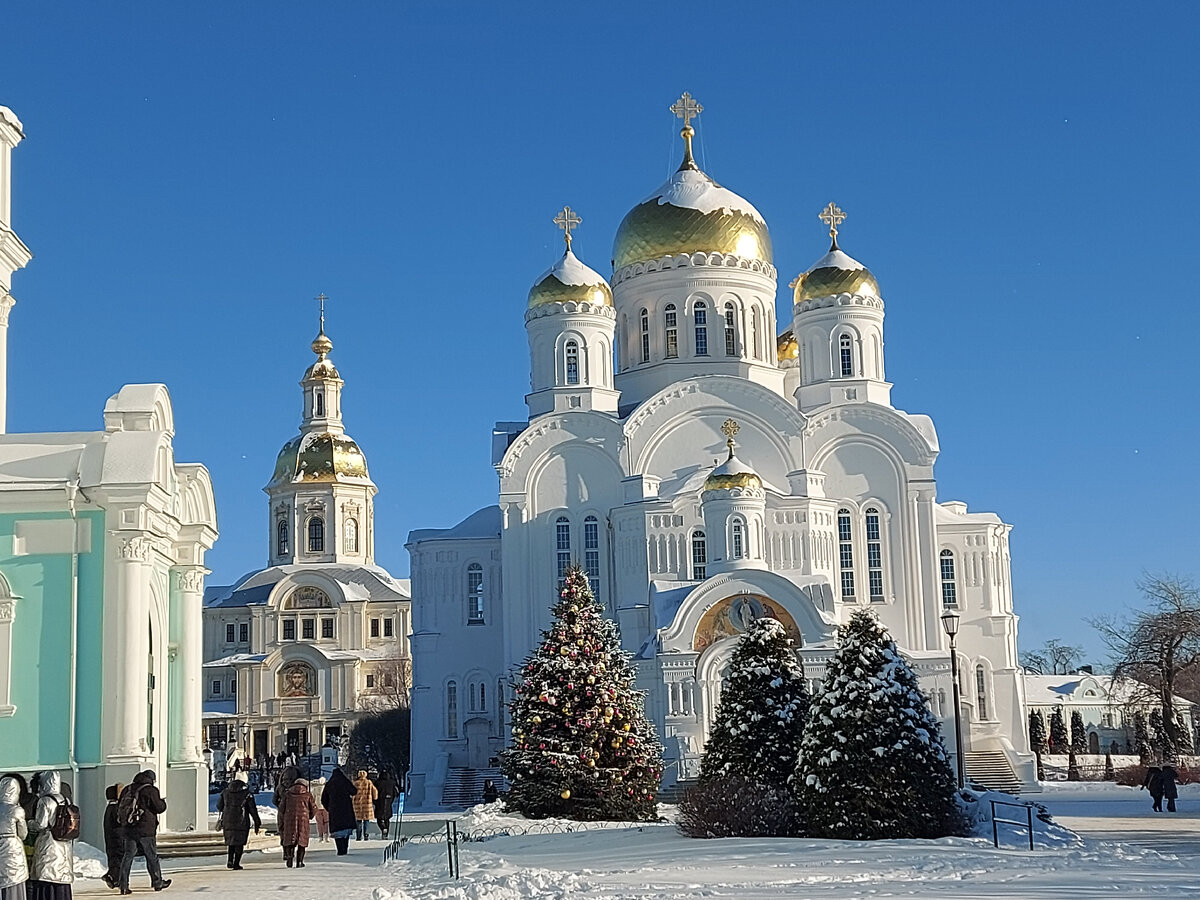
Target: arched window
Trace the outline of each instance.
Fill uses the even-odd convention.
[[[855,587],[851,522],[850,511],[842,508],[838,513],[838,532],[841,594],[843,601],[855,602]]]
[[[315,391],[314,406],[314,415],[317,417],[323,417],[325,413],[324,393],[320,390]]]
[[[486,704],[486,688],[485,683],[481,681],[478,688],[478,699],[479,703],[478,708],[479,711],[485,711],[487,707]]]
[[[344,527],[344,552],[348,554],[357,554],[359,551],[359,531],[357,519],[349,517],[345,520]]]
[[[727,302],[725,306],[724,315],[724,324],[725,352],[727,356],[737,356],[736,328],[736,311],[733,302]]]
[[[675,304],[669,304],[665,307],[664,316],[665,338],[665,358],[678,358],[677,311]]]
[[[840,369],[842,377],[849,377],[853,375],[852,343],[849,335],[843,334],[840,338],[839,344],[840,350]]]
[[[759,337],[761,332],[760,325],[760,312],[758,307],[754,306],[751,311],[750,326],[750,338],[749,343],[753,357],[757,359],[761,359],[762,355],[759,343]]]
[[[1098,755],[1100,751],[1099,737],[1097,732],[1091,731],[1088,737],[1088,741],[1089,753],[1093,755]]]
[[[988,710],[986,686],[986,672],[983,665],[977,665],[975,672],[976,702],[978,717],[979,721],[984,721],[988,719]]]
[[[467,568],[467,602],[468,624],[484,624],[483,570],[481,565],[474,563]]]
[[[458,739],[458,708],[457,685],[455,681],[449,681],[446,687],[446,734],[449,739]]]
[[[884,601],[883,576],[880,523],[880,515],[878,509],[872,507],[866,510],[865,521],[869,599],[874,602],[880,602]]]
[[[566,377],[566,383],[570,385],[579,384],[580,379],[579,372],[579,351],[577,342],[573,340],[566,343],[565,351],[566,363],[565,367]]]
[[[279,520],[277,527],[277,554],[282,556],[288,554],[290,547],[290,531],[289,522],[286,518]]]
[[[695,333],[695,351],[698,356],[708,355],[707,331],[707,307],[703,301],[697,301],[694,305],[693,310]]]
[[[585,569],[593,595],[598,597],[599,593],[600,560],[598,530],[598,519],[593,516],[589,516],[585,519],[584,528],[584,537]]]
[[[560,588],[565,578],[565,573],[571,562],[571,540],[569,519],[561,515],[556,521],[556,554],[558,581]]]
[[[642,362],[645,363],[650,360],[650,346],[648,310],[642,309],[640,314],[641,334],[641,350]]]
[[[704,531],[696,530],[692,536],[692,579],[698,581],[706,579],[707,554],[706,549],[706,537]]]
[[[324,519],[318,516],[313,516],[308,523],[308,551],[311,553],[324,553]]]
[[[732,520],[731,529],[731,546],[730,559],[741,559],[744,555],[744,526],[741,518],[736,518]]]
[[[504,697],[503,682],[498,679],[496,687],[496,707],[497,713],[496,720],[497,736],[503,733],[506,711]]]
[[[944,607],[954,607],[958,606],[955,576],[955,562],[953,553],[949,550],[942,550],[940,556],[940,569],[942,600]]]

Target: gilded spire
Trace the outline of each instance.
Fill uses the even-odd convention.
[[[332,349],[332,342],[325,334],[324,330],[325,314],[325,304],[328,299],[327,296],[322,293],[315,298],[319,304],[319,331],[318,335],[314,340],[311,345],[313,352],[317,354],[320,360],[324,360]]]
[[[696,101],[688,92],[684,92],[681,97],[668,109],[677,117],[683,119],[684,126],[680,133],[684,140],[684,157],[680,167],[681,171],[685,169],[698,169],[693,157],[692,142],[695,132],[690,123],[691,119],[697,117],[703,110],[703,106]]]
[[[567,250],[571,251],[572,237],[571,232],[573,228],[581,224],[582,220],[569,206],[565,206],[555,217],[553,221],[564,233]]]
[[[841,249],[837,245],[838,225],[845,220],[846,215],[832,200],[825,209],[819,214],[819,218],[829,226],[831,241],[831,250]]]

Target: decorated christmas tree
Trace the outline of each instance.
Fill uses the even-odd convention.
[[[575,565],[567,570],[549,629],[522,667],[511,704],[512,745],[502,753],[502,770],[510,785],[506,799],[509,807],[530,818],[560,817],[581,820],[643,821],[656,818],[656,797],[662,772],[662,749],[645,714],[644,695],[633,687],[636,675],[629,654],[621,650],[617,626],[607,618],[592,595],[586,575]]]
[[[1071,712],[1070,727],[1071,732],[1070,743],[1070,749],[1076,754],[1086,753],[1088,748],[1087,735],[1081,711],[1075,710]]]
[[[810,836],[846,839],[933,838],[962,833],[964,824],[956,802],[956,782],[939,726],[919,688],[916,675],[898,651],[892,638],[868,610],[859,610],[839,632],[839,647],[827,666],[823,692],[813,702],[793,784],[801,800]]]
[[[728,675],[724,678],[721,698],[705,749],[700,775],[701,780],[730,775],[742,776],[753,782],[773,787],[784,787],[794,772],[808,710],[808,698],[803,672],[782,623],[766,617],[753,621],[740,639],[729,664]]]
[[[1049,745],[1051,754],[1066,754],[1070,747],[1070,741],[1063,715],[1062,707],[1056,707],[1050,716],[1050,730]]]

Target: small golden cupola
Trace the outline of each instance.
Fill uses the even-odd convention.
[[[714,468],[704,483],[703,492],[737,489],[751,489],[759,491],[763,489],[762,480],[754,470],[736,457],[734,439],[739,427],[733,420],[729,420],[722,426],[727,438],[728,457],[726,461]]]
[[[820,218],[829,225],[831,242],[829,251],[793,282],[795,304],[822,297],[839,295],[844,293],[880,299],[879,285],[868,268],[841,250],[837,243],[838,226],[846,217],[844,212],[832,202],[820,213]]]
[[[571,230],[583,221],[568,205],[553,220],[564,231],[566,246],[563,256],[549,269],[539,277],[529,291],[527,309],[531,310],[556,303],[572,303],[612,307],[613,299],[611,288],[603,276],[580,261],[573,252]]]
[[[695,132],[690,123],[704,108],[686,92],[669,110],[683,120],[684,157],[679,169],[657,190],[627,214],[618,228],[613,249],[613,271],[617,272],[627,265],[673,255],[697,252],[715,252],[770,264],[773,259],[771,239],[764,218],[748,201],[717,183],[698,167],[693,156],[692,142]]]

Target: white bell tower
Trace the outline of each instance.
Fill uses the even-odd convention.
[[[21,122],[9,108],[0,105],[0,434],[6,433],[7,387],[7,343],[9,314],[16,301],[10,290],[12,275],[15,270],[22,268],[31,260],[32,254],[12,229],[11,220],[11,189],[12,175],[11,152],[24,137]]]

